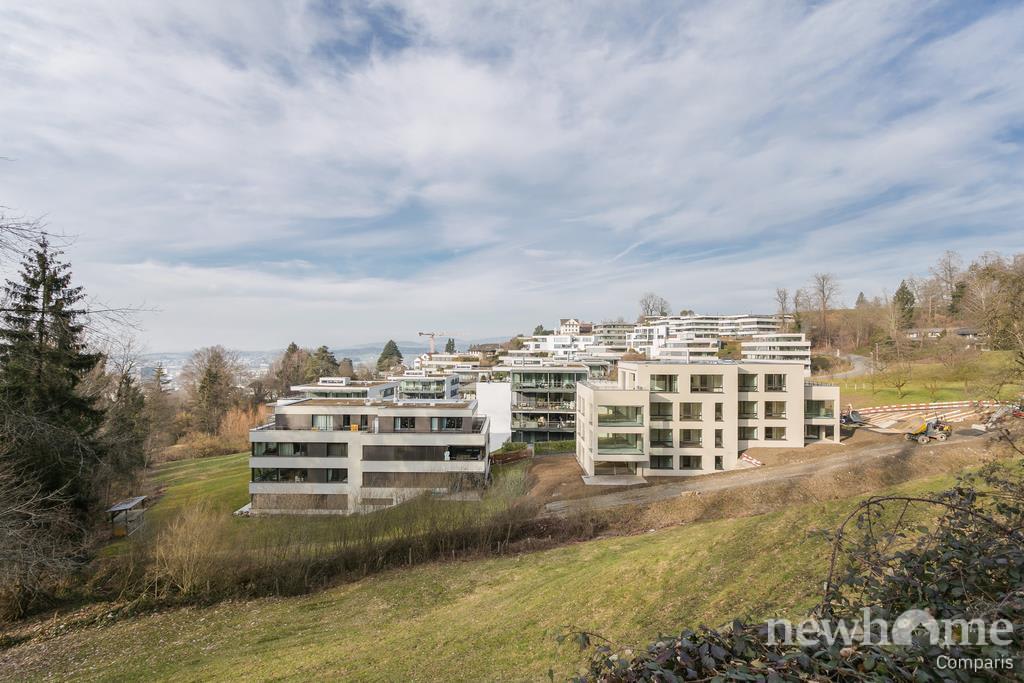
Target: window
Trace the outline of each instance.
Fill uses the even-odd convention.
[[[435,417],[431,419],[431,431],[462,431],[463,427],[463,418],[459,417]]]
[[[414,431],[416,426],[414,417],[394,417],[394,431]]]
[[[738,429],[738,439],[742,441],[757,440],[757,428],[752,426],[740,426]]]
[[[685,421],[700,421],[702,418],[702,404],[694,402],[680,403],[680,420]]]
[[[834,402],[821,400],[807,400],[805,403],[805,417],[817,417],[832,418],[834,415]]]
[[[720,402],[715,402],[715,421],[718,422],[724,421],[724,404]]]
[[[680,469],[702,469],[702,458],[699,456],[680,456]]]
[[[692,393],[721,393],[723,390],[723,379],[722,375],[692,375],[690,378],[690,389]]]
[[[671,421],[673,418],[673,404],[665,402],[652,402],[650,407],[652,420],[658,420]]]
[[[678,375],[651,375],[650,382],[650,390],[657,392],[667,392],[674,393],[678,391]]]
[[[765,418],[774,419],[781,419],[786,417],[786,403],[783,401],[765,401]]]
[[[669,455],[652,455],[650,458],[650,469],[657,470],[669,470],[673,469],[673,456]]]
[[[278,443],[278,455],[283,456],[303,457],[307,455],[307,445],[303,443]]]
[[[721,429],[715,429],[715,447],[720,448],[724,447],[724,443],[723,430]]]
[[[757,384],[758,376],[755,374],[739,373],[738,377],[739,385],[739,391],[744,392],[750,392],[757,391],[758,382]]]
[[[274,482],[278,481],[278,469],[274,468],[252,468],[252,482]]]
[[[333,415],[312,415],[312,430],[328,431],[333,430]]]
[[[642,408],[638,406],[616,406],[600,405],[597,408],[598,420],[598,425],[641,425],[643,421]]]
[[[715,456],[715,470],[724,470],[724,460],[723,456]]]
[[[609,434],[609,435],[598,435],[598,452],[625,453],[638,453],[643,451],[643,443],[641,435],[635,434]]]
[[[757,401],[739,401],[738,408],[739,408],[738,417],[741,419],[753,419],[757,418],[758,413],[757,409],[758,405]]]
[[[679,447],[698,447],[702,445],[702,429],[682,429],[679,433]]]
[[[652,447],[667,448],[672,448],[672,430],[668,429],[650,429],[650,444]]]
[[[254,442],[251,447],[252,457],[264,457],[277,456],[279,452],[279,444],[275,442]]]
[[[781,392],[786,391],[786,374],[765,374],[765,391],[772,392]]]
[[[326,450],[327,457],[347,457],[347,443],[329,443]]]
[[[765,427],[765,440],[785,440],[786,436],[786,427]]]
[[[347,483],[348,480],[347,469],[334,468],[334,469],[326,469],[326,481],[329,483]]]

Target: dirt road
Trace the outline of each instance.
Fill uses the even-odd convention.
[[[561,516],[573,511],[584,510],[600,510],[626,505],[646,505],[654,502],[671,499],[689,492],[714,492],[731,488],[797,479],[849,467],[850,465],[899,454],[905,450],[919,452],[926,449],[969,446],[980,443],[979,435],[955,434],[950,440],[943,443],[935,442],[922,446],[894,435],[890,441],[881,444],[873,443],[858,447],[851,446],[849,450],[837,454],[825,455],[820,459],[781,465],[737,470],[724,473],[691,477],[678,482],[620,491],[579,499],[553,501],[545,505],[544,516]]]

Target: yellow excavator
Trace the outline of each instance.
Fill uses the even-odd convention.
[[[909,441],[913,440],[921,444],[925,444],[932,440],[940,441],[946,441],[952,433],[952,426],[939,418],[935,418],[924,423],[917,429],[913,431],[904,433],[904,438]]]

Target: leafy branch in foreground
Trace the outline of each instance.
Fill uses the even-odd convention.
[[[780,622],[750,623],[735,621],[727,627],[687,629],[639,649],[622,648],[591,632],[569,627],[557,640],[574,642],[590,654],[587,669],[576,681],[626,681],[943,680],[1014,680],[1024,661],[1021,657],[1024,627],[1024,470],[1019,460],[1011,465],[990,463],[976,473],[961,477],[955,486],[934,497],[892,496],[868,499],[853,510],[833,537],[833,551],[823,599],[811,618],[859,623],[868,608],[872,619],[884,619],[890,624],[909,610],[923,610],[934,619],[963,624],[969,637],[972,624],[1005,621],[1012,625],[1006,645],[963,637],[963,629],[953,642],[934,642],[924,630],[913,631],[910,643],[895,645],[861,637],[850,642],[819,636],[793,642]],[[998,664],[981,672],[948,667],[948,661],[966,659]]]

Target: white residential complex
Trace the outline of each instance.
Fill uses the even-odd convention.
[[[578,384],[576,397],[577,459],[587,476],[631,474],[654,476],[687,476],[735,468],[739,453],[750,447],[801,447],[810,441],[839,441],[839,389],[835,386],[806,383],[800,363],[716,360],[703,362],[620,361],[616,381],[589,380]]]
[[[304,398],[354,398],[378,400],[383,399],[391,399],[396,396],[398,388],[397,380],[378,380],[364,381],[354,380],[347,377],[339,377],[323,376],[314,384],[295,385],[290,387],[291,391]]]
[[[741,342],[742,353],[744,360],[763,361],[788,361],[801,363],[804,368],[804,374],[809,377],[811,373],[811,344],[802,333],[773,333],[753,335],[752,341]]]
[[[475,401],[389,401],[337,398],[304,398],[277,402],[273,422],[251,430],[251,482],[249,486],[251,512],[258,514],[345,514],[382,509],[426,492],[438,495],[471,495],[485,485],[489,472],[489,420],[478,415]]]

